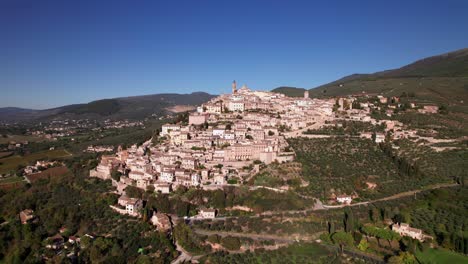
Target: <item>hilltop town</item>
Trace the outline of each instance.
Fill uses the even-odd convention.
[[[285,137],[291,132],[310,127],[321,127],[333,119],[334,100],[325,100],[309,99],[307,91],[302,99],[291,98],[281,94],[269,92],[253,91],[245,86],[237,90],[236,82],[232,83],[232,93],[219,96],[198,107],[197,111],[189,114],[187,123],[163,124],[159,135],[139,146],[134,145],[127,149],[120,148],[115,155],[104,155],[96,169],[90,171],[91,176],[103,179],[112,179],[112,173],[115,171],[121,174],[119,182],[114,179],[113,184],[117,186],[118,192],[123,194],[126,186],[133,185],[144,190],[152,187],[156,191],[167,193],[181,186],[211,189],[231,183],[240,183],[253,172],[258,172],[259,163],[268,164],[275,162],[283,163],[294,160],[294,152],[288,144]]]
[[[140,145],[133,145],[125,149],[120,146],[115,154],[102,156],[99,165],[90,171],[90,176],[112,181],[118,192],[126,200],[125,189],[129,186],[162,193],[169,193],[181,187],[197,187],[207,190],[215,190],[230,185],[234,186],[245,183],[247,179],[260,171],[260,167],[273,163],[287,163],[295,160],[295,151],[288,143],[287,138],[326,138],[331,136],[324,133],[329,129],[342,128],[344,122],[356,122],[369,125],[372,129],[358,131],[357,137],[371,140],[377,143],[407,138],[417,142],[421,140],[432,140],[434,144],[446,141],[418,135],[418,131],[409,129],[400,122],[389,118],[399,108],[405,107],[399,101],[398,97],[387,98],[379,95],[362,95],[324,99],[311,99],[305,90],[303,98],[292,98],[279,93],[249,90],[245,85],[238,90],[235,80],[232,84],[232,93],[220,95],[197,107],[195,112],[189,113],[187,119],[176,123],[162,125],[161,130],[149,140]],[[410,103],[409,108],[417,108],[420,113],[437,113],[439,107],[432,105],[417,105]],[[333,195],[337,202],[348,204],[357,196],[344,193],[338,193]],[[380,111],[389,119],[376,118],[372,115],[374,111]],[[371,190],[377,186],[374,182],[365,182]]]
[[[282,93],[250,90],[245,84],[239,90],[233,81],[231,93],[214,97],[195,107],[192,111],[155,119],[151,122],[105,121],[101,123],[86,121],[55,121],[27,128],[26,133],[32,133],[48,141],[19,143],[7,142],[5,149],[18,153],[43,148],[27,166],[8,171],[2,179],[13,187],[22,183],[38,188],[67,181],[73,186],[77,184],[89,195],[102,201],[98,206],[109,216],[101,223],[114,221],[107,230],[101,225],[91,228],[84,222],[79,222],[85,229],[81,230],[68,222],[52,228],[35,257],[46,259],[65,257],[72,259],[87,251],[87,245],[100,243],[104,239],[110,242],[113,238],[105,238],[112,229],[130,222],[151,231],[151,236],[162,234],[161,240],[172,239],[175,249],[166,248],[166,257],[178,261],[194,260],[205,253],[216,260],[218,252],[227,250],[231,253],[248,250],[279,250],[292,247],[297,241],[304,240],[298,246],[312,247],[328,253],[320,244],[339,246],[337,235],[349,236],[356,233],[370,237],[371,245],[366,245],[363,239],[355,242],[359,251],[368,252],[367,247],[372,247],[380,257],[372,256],[377,261],[387,250],[377,240],[384,237],[405,243],[434,243],[438,233],[427,220],[421,220],[412,201],[404,200],[426,188],[432,192],[420,194],[431,199],[437,188],[456,188],[464,182],[458,170],[464,166],[457,155],[463,151],[464,133],[454,128],[453,119],[450,129],[441,129],[421,120],[448,120],[445,108],[410,94],[387,97],[377,93],[359,93],[345,96],[310,98],[307,90],[302,97],[289,97]],[[17,215],[23,225],[37,226],[48,219],[38,206],[18,206]],[[386,207],[387,202],[393,205],[403,200],[409,207],[390,212]],[[86,204],[85,214],[96,214],[93,201],[81,200],[80,204]],[[356,259],[367,259],[368,254],[354,251]],[[452,196],[460,198],[463,187],[459,188]],[[349,226],[355,217],[364,223]],[[61,132],[50,139],[44,137],[55,131]],[[344,231],[333,229],[344,222]],[[336,212],[344,212],[343,220],[337,217]],[[454,236],[449,243],[457,243],[458,236]],[[149,252],[160,251],[155,248],[145,248]],[[223,230],[224,235],[217,235],[215,230]],[[309,222],[311,216],[317,217],[316,222]],[[126,237],[136,232],[128,229]],[[122,240],[122,246],[132,241]],[[3,160],[19,158],[6,156]],[[417,214],[413,220],[408,214]],[[285,239],[285,233],[294,237]],[[68,195],[60,191],[59,196]]]

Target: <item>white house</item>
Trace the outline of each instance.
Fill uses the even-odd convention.
[[[201,209],[199,213],[199,217],[206,219],[212,219],[216,217],[216,209],[212,209],[208,208],[209,209]]]
[[[396,232],[400,235],[402,236],[406,236],[422,241],[427,238],[432,238],[431,236],[425,235],[424,235],[422,230],[410,227],[409,224],[405,223],[399,223],[401,224],[396,224],[392,225],[392,230]]]
[[[336,198],[339,203],[350,204],[351,204],[352,200],[352,197],[347,195],[339,195],[341,196],[337,196],[337,198]]]

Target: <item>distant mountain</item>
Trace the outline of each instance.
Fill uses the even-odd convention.
[[[273,92],[285,94],[291,97],[303,97],[304,93],[305,90],[307,89],[294,87],[285,86],[281,86],[274,89],[271,91]]]
[[[427,101],[452,105],[461,105],[466,106],[468,102],[468,48],[422,59],[410,64],[397,69],[378,72],[370,74],[354,74],[315,88],[309,90],[311,97],[345,96],[354,94],[369,93],[381,94],[387,96],[398,96],[404,93],[414,93],[418,100]],[[300,89],[287,89],[285,94],[293,96],[303,91]]]
[[[112,119],[116,120],[127,119],[142,119],[156,113],[160,115],[167,113],[167,108],[177,105],[191,105],[195,106],[203,103],[216,96],[202,92],[195,92],[190,94],[178,94],[172,93],[127,97],[99,100],[84,104],[79,104],[69,105],[52,109],[40,110],[25,109],[12,107],[0,108],[0,121],[38,121],[56,119],[64,119],[68,118],[77,119]]]

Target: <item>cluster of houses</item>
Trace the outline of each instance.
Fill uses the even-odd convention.
[[[113,146],[95,146],[91,145],[87,147],[88,148],[82,151],[85,152],[96,153],[103,152],[111,152],[115,149],[114,148]]]
[[[150,188],[163,193],[168,193],[181,186],[211,188],[228,184],[230,178],[239,181],[250,173],[244,169],[256,161],[268,164],[274,162],[286,162],[294,160],[294,153],[281,133],[286,129],[291,130],[318,122],[324,123],[332,118],[334,101],[310,99],[307,94],[302,98],[290,98],[278,93],[253,91],[244,86],[238,90],[234,81],[232,94],[221,95],[198,107],[196,112],[190,113],[187,124],[166,124],[162,126],[157,145],[148,141],[139,146],[134,145],[126,149],[119,148],[115,155],[103,155],[98,166],[90,172],[90,176],[113,180],[118,192],[123,195],[126,187],[130,185],[146,190]],[[119,180],[113,179],[111,174],[118,170],[122,175]]]
[[[396,138],[406,136],[400,122],[392,120],[376,120],[371,118],[370,111],[390,102],[399,102],[398,98],[388,98],[380,96],[377,103],[363,102],[357,107],[353,107],[356,103],[357,97],[330,99],[310,99],[307,90],[302,98],[293,98],[277,93],[251,90],[245,86],[239,89],[234,80],[231,94],[223,94],[199,106],[195,112],[189,114],[187,123],[166,124],[162,126],[159,138],[150,140],[139,146],[134,145],[126,149],[119,147],[116,154],[102,156],[99,165],[90,172],[90,176],[111,180],[119,193],[124,196],[126,187],[133,186],[146,190],[152,190],[163,193],[169,193],[181,186],[211,189],[232,183],[242,182],[252,171],[247,169],[255,162],[269,163],[293,161],[295,155],[285,139],[285,134],[312,126],[321,127],[342,119],[369,122],[375,125],[384,124],[385,131],[380,133],[370,132],[362,132],[361,137],[372,139],[377,143],[384,142],[390,130]],[[343,199],[339,203],[350,203],[349,198]],[[111,176],[117,171],[121,175],[117,178]]]
[[[25,175],[29,175],[35,173],[44,169],[49,168],[55,166],[63,165],[63,163],[56,161],[51,161],[41,160],[39,161],[35,161],[37,162],[33,165],[29,165],[24,169],[24,173]]]
[[[24,141],[18,142],[14,141],[10,141],[8,145],[7,150],[14,150],[22,148],[28,145],[29,143],[29,141]]]

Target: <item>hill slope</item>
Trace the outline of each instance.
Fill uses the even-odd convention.
[[[70,105],[51,109],[41,110],[35,110],[9,107],[5,108],[0,108],[0,121],[26,121],[73,118],[82,119],[86,118],[91,119],[113,119],[117,120],[124,119],[142,119],[153,114],[165,114],[166,108],[177,105],[198,105],[214,97],[215,96],[202,92],[195,92],[190,94],[159,94],[129,97],[118,98],[98,100],[85,104]]]
[[[354,94],[369,93],[381,94],[385,96],[400,96],[403,92],[410,93],[415,93],[417,100],[457,106],[466,106],[468,99],[468,48],[423,59],[397,69],[390,70],[368,74],[354,74],[335,81],[309,90],[311,97],[346,96]],[[287,89],[284,93],[288,95],[293,95],[300,92],[300,90]]]
[[[286,86],[282,86],[274,89],[271,91],[273,92],[285,94],[291,97],[303,97],[304,93],[304,91],[306,91],[307,90],[303,88],[291,87]]]

